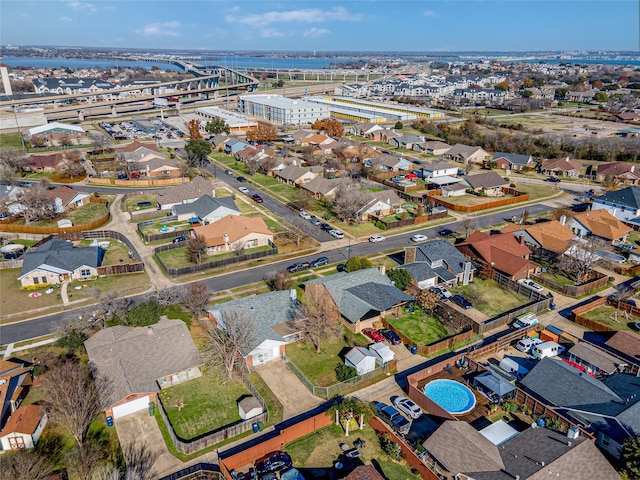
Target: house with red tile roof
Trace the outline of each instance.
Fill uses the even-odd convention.
[[[628,236],[632,229],[626,225],[604,209],[597,209],[597,210],[575,213],[567,220],[567,226],[578,236],[582,238],[593,236],[600,238],[612,245],[618,245],[626,242]]]
[[[603,181],[608,178],[610,178],[619,183],[634,185],[640,184],[640,169],[638,166],[631,163],[623,162],[615,162],[611,163],[598,165],[596,173],[596,180]]]
[[[33,404],[18,407],[5,426],[0,432],[0,442],[3,450],[21,450],[34,448],[47,423],[47,416],[43,408]]]
[[[479,231],[475,231],[456,247],[465,257],[475,262],[486,265],[490,265],[497,271],[507,276],[513,280],[527,278],[533,273],[537,272],[540,266],[530,261],[529,256],[533,252],[525,245],[522,236],[519,241],[510,233],[503,233],[495,235],[489,235]]]

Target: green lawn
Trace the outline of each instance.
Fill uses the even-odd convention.
[[[102,265],[110,265],[132,263],[137,263],[128,257],[129,248],[121,242],[113,238],[104,238],[102,239],[98,239],[98,242],[109,242],[112,244],[105,250],[105,254]],[[83,247],[90,246],[94,241],[86,239],[77,243],[77,247]]]
[[[255,373],[248,374],[248,379],[261,396],[267,405],[269,417],[268,425],[273,425],[281,422],[283,418],[283,406],[272,391],[259,374]]]
[[[337,383],[335,372],[335,368],[337,364],[342,362],[340,356],[344,354],[349,348],[344,338],[331,341],[323,341],[321,345],[321,352],[317,353],[311,342],[304,340],[293,343],[286,346],[286,355],[305,375],[314,385],[321,386],[329,386]],[[365,346],[371,342],[362,335],[358,333],[355,337],[355,344]]]
[[[241,382],[230,382],[226,383],[213,373],[209,373],[199,378],[161,390],[159,394],[168,417],[177,436],[184,440],[189,440],[204,434],[215,431],[241,420],[238,411],[237,402],[250,393]],[[180,408],[180,402],[184,405]]]
[[[286,451],[291,455],[294,465],[301,468],[331,468],[336,460],[342,453],[340,443],[346,443],[358,437],[366,441],[366,445],[361,449],[362,455],[359,459],[365,464],[377,463],[380,472],[386,479],[415,480],[421,478],[412,473],[410,467],[404,462],[399,463],[393,462],[382,450],[376,432],[367,424],[363,430],[355,430],[351,432],[349,437],[345,437],[342,427],[335,425],[331,425],[287,444]]]
[[[421,308],[417,307],[413,312],[406,311],[404,314],[397,318],[390,320],[391,325],[399,331],[411,339],[414,344],[421,345],[427,345],[450,335],[446,327],[438,320],[428,315]]]
[[[616,330],[632,330],[632,323],[640,321],[640,317],[635,316],[628,314],[625,317],[625,312],[622,310],[618,310],[611,306],[604,305],[582,314],[580,315],[588,319],[602,324]]]
[[[186,246],[162,252],[158,254],[167,268],[178,268],[195,265],[188,260],[186,252],[187,250]],[[226,252],[214,255],[206,256],[201,263],[206,263],[236,256],[236,252]],[[268,250],[271,246],[261,246],[257,247],[251,248],[244,250],[244,254],[254,253],[259,251]]]
[[[105,216],[108,212],[107,205],[98,203],[89,203],[67,213],[65,217],[71,220],[74,225],[79,225],[89,223]]]
[[[493,317],[503,312],[522,305],[527,302],[526,298],[516,293],[501,287],[493,280],[484,281],[476,276],[472,282],[466,286],[459,286],[451,287],[450,290],[453,294],[461,293],[471,302],[476,309],[484,313],[489,317]]]
[[[138,195],[132,196],[128,198],[122,203],[123,211],[126,211],[126,206],[131,210],[137,211],[135,210],[155,209],[157,206],[157,194],[144,194],[142,195]],[[138,202],[150,202],[152,205],[145,207],[138,207]]]

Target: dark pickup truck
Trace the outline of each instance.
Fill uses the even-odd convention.
[[[312,267],[311,266],[309,262],[297,262],[287,267],[287,271],[290,273],[294,273],[303,271],[307,270]]]
[[[402,435],[408,434],[411,424],[397,409],[393,407],[380,402],[376,402],[375,405],[377,416],[390,426],[393,430]]]

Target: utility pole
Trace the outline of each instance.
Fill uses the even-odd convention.
[[[14,117],[19,136],[20,136],[22,148],[23,152],[26,153],[27,151],[25,142],[20,129],[18,118],[16,112],[16,107],[14,104],[13,109]]]

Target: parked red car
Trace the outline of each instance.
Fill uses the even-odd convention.
[[[375,342],[379,343],[384,342],[384,338],[377,329],[371,328],[364,328],[361,332]]]

